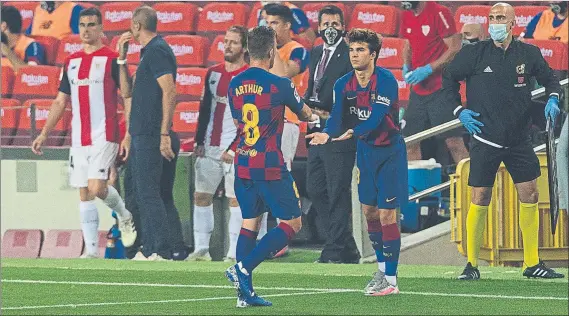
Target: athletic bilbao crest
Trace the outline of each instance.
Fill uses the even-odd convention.
[[[518,83],[520,84],[524,83],[524,79],[526,79],[522,76],[519,76],[518,79]]]
[[[426,37],[429,34],[430,30],[430,26],[428,25],[422,25],[422,32]]]

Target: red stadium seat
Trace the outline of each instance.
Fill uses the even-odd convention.
[[[455,21],[456,27],[459,32],[464,24],[482,24],[486,34],[487,34],[488,24],[488,17],[491,7],[486,5],[465,5],[458,8],[455,13]]]
[[[310,23],[310,27],[316,30],[318,27],[318,15],[320,10],[324,7],[328,5],[334,5],[340,9],[343,13],[345,20],[347,17],[346,10],[344,4],[340,2],[335,3],[321,2],[308,2],[302,6],[302,10],[306,15]],[[343,22],[346,24],[346,21]]]
[[[2,241],[1,256],[4,258],[38,258],[39,256],[43,240],[43,232],[40,230],[19,230],[9,229],[5,231]]]
[[[316,38],[316,39],[313,45],[313,48],[320,45],[323,45],[324,43],[323,39],[320,37]]]
[[[466,102],[466,84],[463,80],[461,83],[460,81],[460,89],[459,91],[461,95],[461,101],[464,105]]]
[[[138,64],[140,60],[140,52],[143,46],[136,42],[132,41],[130,41],[127,53],[127,62],[130,64]],[[114,50],[116,49],[116,46],[120,37],[119,35],[118,35],[113,38],[109,47]]]
[[[163,38],[169,44],[173,51],[179,66],[202,66],[206,64],[206,53],[210,46],[209,40],[205,37],[194,35],[170,35]]]
[[[59,66],[63,65],[67,57],[72,54],[82,50],[83,49],[83,45],[79,36],[80,35],[72,34],[74,35],[69,35],[62,39],[59,44],[59,48],[57,50],[57,56],[55,59],[55,64]],[[103,36],[102,41],[104,45],[108,45],[108,38]],[[114,47],[109,47],[114,50]]]
[[[114,35],[118,34],[122,32],[130,30],[130,28],[133,11],[143,3],[140,2],[111,2],[103,4],[99,7],[101,11],[103,19],[103,30],[108,33]]]
[[[14,99],[10,99],[2,98],[0,112],[1,110],[1,121],[0,125],[2,126],[0,135],[1,141],[1,146],[12,145],[12,139],[16,132],[18,127],[20,111],[20,101]]]
[[[197,31],[203,33],[225,33],[230,26],[237,25],[245,25],[247,19],[248,7],[242,3],[234,2],[210,2],[204,6],[202,11],[200,13],[198,20]]]
[[[208,61],[208,65],[211,65],[223,62],[224,60],[224,35],[218,35],[213,41],[209,52]]]
[[[398,83],[398,95],[400,102],[400,104],[406,104],[409,99],[410,91],[411,86],[405,82],[402,74],[402,70],[398,69],[394,69],[392,70],[391,70],[396,79]]]
[[[377,62],[377,65],[387,68],[401,68],[403,64],[403,58],[402,54],[405,43],[405,39],[384,37],[383,40],[382,45]]]
[[[33,36],[34,39],[44,48],[46,60],[46,64],[51,65],[55,63],[57,53],[60,41],[57,38],[48,36]]]
[[[560,41],[552,40],[542,40],[526,39],[525,42],[539,47],[543,56],[548,63],[551,68],[555,70],[567,70],[567,54],[568,46]]]
[[[309,39],[293,35],[292,39],[300,44],[309,51],[312,49],[313,45],[313,44]]]
[[[203,68],[187,67],[189,68],[178,68],[177,73],[176,79],[176,83],[178,94],[178,101],[189,101],[200,100],[202,95],[205,84],[205,78],[207,73],[207,69]]]
[[[515,16],[516,24],[513,29],[513,35],[517,36],[523,32],[533,17],[549,8],[548,6],[515,6]]]
[[[250,12],[247,24],[247,28],[252,28],[258,25],[258,20],[262,7],[263,7],[261,2],[255,2]]]
[[[161,33],[178,33],[182,32],[186,33],[195,31],[194,23],[198,14],[198,7],[194,4],[186,2],[162,2],[154,5],[153,7],[157,12],[158,20],[157,31]]]
[[[59,79],[61,71],[59,67],[51,66],[27,66],[21,68],[15,78],[12,95],[14,98],[22,100],[39,97],[43,98],[48,97],[54,97],[57,95],[59,86]]]
[[[393,6],[388,5],[370,4],[360,4],[362,3],[356,5],[353,12],[350,20],[349,29],[356,28],[367,28],[372,30],[385,36],[390,36],[397,35],[399,18],[399,9]]]
[[[26,30],[32,22],[34,14],[36,7],[40,5],[39,2],[26,2],[14,1],[12,2],[7,2],[3,3],[3,6],[13,6],[17,8],[20,12],[20,14],[22,17],[22,31]]]
[[[20,112],[18,128],[12,144],[18,146],[31,146],[32,128],[31,106],[33,103],[36,107],[35,121],[36,123],[36,132],[39,133],[44,126],[48,116],[51,105],[53,101],[49,99],[29,99],[23,103],[23,107]],[[72,113],[68,110],[66,110],[61,120],[56,125],[49,135],[48,139],[46,141],[46,146],[61,146],[63,143],[63,137],[67,135],[70,127]]]
[[[13,88],[15,76],[13,69],[10,66],[2,65],[1,68],[2,77],[1,80],[1,95],[3,98],[6,97],[11,97]]]
[[[50,230],[47,234],[41,250],[40,258],[79,258],[83,248],[83,236],[81,230]]]
[[[173,117],[173,125],[172,129],[179,134],[180,138],[186,139],[194,137],[197,129],[197,125],[199,113],[200,102],[196,101],[189,102],[181,102],[177,104],[176,110]]]

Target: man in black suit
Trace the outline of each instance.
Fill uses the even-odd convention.
[[[309,146],[308,155],[307,190],[315,208],[320,213],[326,233],[326,243],[318,261],[322,263],[358,263],[360,256],[351,231],[351,186],[352,174],[355,158],[356,144],[354,138],[346,141],[329,143],[323,146]],[[305,101],[320,118],[320,124],[315,126],[309,125],[308,134],[321,131],[325,125],[333,104],[333,88],[336,80],[353,70],[349,58],[349,49],[343,37],[345,28],[343,13],[338,7],[330,5],[321,9],[318,16],[319,23],[318,30],[325,43],[312,49],[309,70],[309,79],[305,97]]]

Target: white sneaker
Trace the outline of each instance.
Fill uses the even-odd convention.
[[[195,251],[188,256],[185,261],[212,261],[212,259],[209,253],[209,249],[207,248],[203,248],[205,249],[199,249]]]
[[[130,260],[139,261],[148,261],[148,258],[144,256],[142,252],[138,251],[140,252],[135,253],[137,254]]]
[[[169,259],[166,259],[162,257],[156,253],[154,253],[148,257],[147,260],[148,261],[169,261]]]
[[[83,253],[79,258],[84,259],[96,259],[100,257],[96,254]]]
[[[122,242],[125,247],[130,247],[135,243],[137,235],[137,232],[134,223],[132,215],[128,218],[119,220],[119,229],[121,232],[121,238]]]

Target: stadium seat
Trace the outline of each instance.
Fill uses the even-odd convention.
[[[221,34],[217,36],[216,36],[212,43],[211,47],[209,51],[208,62],[208,66],[223,62],[224,60],[224,36],[225,35]]]
[[[39,6],[39,2],[26,2],[14,1],[12,2],[6,2],[2,4],[5,6],[13,6],[17,8],[20,12],[20,14],[22,17],[22,31],[24,31],[28,28],[32,21],[36,7]]]
[[[206,53],[210,46],[209,40],[205,37],[194,35],[170,35],[163,38],[169,44],[173,51],[177,61],[178,66],[202,66],[206,65]]]
[[[72,34],[74,35],[69,35],[62,39],[59,43],[59,47],[57,50],[57,56],[55,59],[55,64],[61,67],[64,63],[66,58],[70,55],[79,51],[83,50],[83,45],[79,36],[80,35]],[[104,45],[108,45],[108,38],[103,36],[102,41]],[[114,50],[113,46],[109,47]]]
[[[153,7],[157,12],[158,20],[157,31],[160,33],[180,33],[195,32],[195,21],[198,14],[198,7],[194,4],[186,2],[158,2]]]
[[[317,37],[313,45],[313,48],[320,45],[323,45],[324,43],[323,39],[321,37]]]
[[[49,99],[29,99],[23,103],[19,118],[18,128],[13,140],[12,145],[19,146],[30,146],[32,141],[33,133],[33,128],[31,110],[31,106],[33,103],[36,107],[36,114],[35,118],[36,126],[36,136],[44,126],[48,116],[51,105],[53,101]],[[68,133],[72,116],[71,111],[66,110],[61,120],[56,125],[49,135],[45,143],[46,146],[61,146],[63,143],[63,139]]]
[[[403,65],[403,49],[405,45],[405,40],[400,38],[394,38],[384,37],[379,55],[377,62],[377,65],[387,68],[393,68],[400,69]]]
[[[525,29],[534,16],[548,9],[548,6],[515,6],[515,18],[516,24],[513,29],[513,35],[516,36],[520,35]]]
[[[127,53],[127,63],[132,64],[138,64],[140,60],[140,52],[142,48],[142,45],[133,41],[130,41]],[[117,44],[120,37],[120,35],[118,35],[113,38],[109,47],[114,50],[116,49]]]
[[[411,86],[405,82],[402,74],[402,70],[400,69],[393,69],[391,71],[395,77],[398,83],[398,95],[400,103],[400,105],[404,105],[405,108],[409,99],[410,91]]]
[[[338,7],[343,12],[344,16],[344,20],[346,20],[347,16],[345,7],[344,3],[338,2],[334,3],[322,2],[308,2],[302,6],[302,10],[306,15],[309,21],[310,25],[315,31],[318,27],[318,14],[321,9],[325,6],[330,5],[334,5]],[[346,21],[343,22],[347,25]]]
[[[210,2],[204,6],[199,15],[197,27],[197,32],[204,34],[214,33],[213,34],[225,33],[230,26],[237,25],[245,25],[247,19],[248,7],[242,3],[234,2]]]
[[[303,47],[309,51],[312,49],[313,45],[313,44],[309,39],[293,35],[292,39],[302,45]]]
[[[182,152],[193,152],[195,143],[195,139],[193,138],[187,138],[185,139],[181,139],[181,143],[180,150]]]
[[[2,65],[1,68],[2,77],[1,80],[1,95],[4,99],[5,97],[9,98],[12,94],[13,87],[14,83],[15,75],[13,70],[10,66]]]
[[[466,83],[463,81],[461,81],[460,84],[460,89],[459,91],[461,95],[461,101],[463,104],[463,106],[466,102]]]
[[[60,41],[57,38],[49,36],[33,36],[34,39],[44,48],[46,60],[46,64],[49,65],[54,65],[56,58],[59,45]]]
[[[1,146],[11,145],[13,137],[17,131],[19,120],[20,110],[19,106],[21,105],[20,101],[14,99],[10,99],[2,98],[0,112],[1,110],[1,120],[0,125],[2,126],[0,135],[1,141]]]
[[[83,236],[81,230],[50,230],[47,234],[41,250],[40,257],[43,258],[79,258],[82,252],[83,246]]]
[[[349,29],[356,28],[367,28],[372,30],[385,36],[396,36],[398,31],[399,9],[390,5],[368,4],[360,4],[362,3],[356,5],[353,12],[350,20]]]
[[[203,93],[205,83],[205,79],[207,72],[207,68],[188,67],[184,68],[177,68],[176,84],[178,95],[178,101],[191,101],[200,100]]]
[[[253,6],[249,15],[247,26],[249,29],[254,27],[257,26],[258,22],[259,15],[262,8],[262,3],[257,1]]]
[[[12,97],[23,101],[30,98],[39,98],[54,97],[57,95],[59,86],[60,68],[53,66],[28,66],[20,68],[20,69],[16,76],[13,88]]]
[[[103,29],[108,37],[130,30],[130,28],[133,11],[143,3],[139,2],[109,2],[101,5],[99,8],[101,11],[103,18]]]
[[[38,258],[42,247],[43,237],[43,232],[40,230],[21,230],[9,229],[5,231],[2,242],[1,254],[2,258]]]
[[[525,42],[539,47],[543,56],[548,63],[551,68],[555,70],[567,70],[568,46],[560,41],[552,40],[542,40],[526,39]]]
[[[456,27],[459,32],[464,24],[482,24],[486,34],[487,34],[488,24],[488,17],[491,7],[487,5],[463,5],[458,8],[455,13],[455,21]]]
[[[200,102],[196,101],[192,101],[190,102],[182,102],[178,103],[174,114],[172,122],[173,122],[172,130],[178,133],[180,138],[183,139],[193,138],[196,132],[199,113]]]

